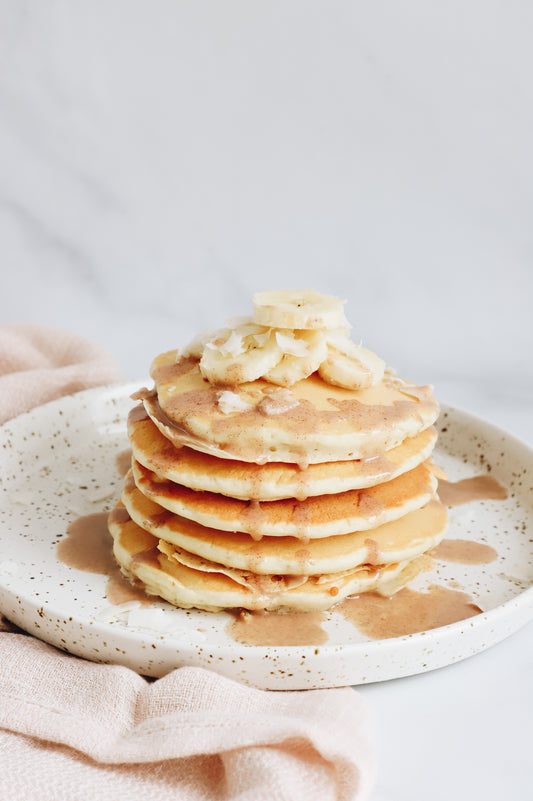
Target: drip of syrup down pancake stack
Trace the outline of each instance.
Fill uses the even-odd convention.
[[[437,436],[433,425],[440,411],[429,387],[421,387],[395,376],[374,353],[352,342],[341,302],[334,297],[306,291],[256,293],[253,316],[229,321],[226,328],[201,334],[181,352],[171,351],[158,356],[152,364],[153,389],[140,389],[127,423],[133,458],[120,500],[108,518],[115,556],[125,575],[176,606],[214,611],[232,608],[251,610],[326,610],[347,597],[371,591],[390,596],[432,563],[426,553],[440,542],[447,530],[447,514],[437,495],[437,469],[430,458]]]

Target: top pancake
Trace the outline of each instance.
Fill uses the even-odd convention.
[[[291,408],[277,413],[268,413],[268,406],[262,402],[271,397],[278,389],[267,381],[259,380],[233,388],[244,402],[252,406],[246,410],[224,413],[218,403],[221,392],[230,387],[213,386],[201,376],[197,359],[179,358],[176,350],[156,356],[151,369],[157,397],[146,395],[144,402],[150,417],[166,437],[176,444],[189,446],[196,450],[220,457],[261,464],[272,462],[296,463],[303,467],[317,463],[368,458],[382,454],[431,426],[438,416],[439,408],[429,387],[421,387],[389,374],[377,385],[363,390],[350,390],[330,385],[314,374],[292,386],[290,391],[298,403]]]

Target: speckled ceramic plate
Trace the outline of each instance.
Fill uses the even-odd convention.
[[[476,540],[496,548],[498,560],[484,565],[441,564],[431,573],[417,578],[412,586],[421,590],[433,583],[463,589],[484,612],[460,622],[416,634],[379,640],[369,639],[336,612],[326,615],[327,641],[325,645],[269,647],[238,644],[225,633],[231,616],[175,609],[162,602],[152,604],[157,613],[110,606],[105,596],[106,577],[68,567],[57,559],[57,544],[65,535],[67,525],[79,516],[109,510],[120,493],[122,480],[116,469],[116,457],[127,448],[126,415],[133,402],[128,397],[140,384],[90,390],[41,407],[0,427],[2,470],[0,481],[0,608],[7,617],[23,629],[64,650],[92,660],[126,665],[145,675],[160,676],[179,665],[205,666],[248,684],[273,689],[329,687],[378,681],[414,674],[451,664],[497,643],[526,623],[533,614],[533,453],[527,446],[499,429],[456,409],[445,408],[440,421],[441,433],[435,457],[453,481],[488,471],[510,491],[506,501],[479,501],[452,509],[450,537]]]

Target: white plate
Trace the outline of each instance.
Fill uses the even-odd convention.
[[[485,612],[466,620],[426,632],[381,640],[369,640],[335,611],[327,616],[328,643],[320,646],[259,647],[235,643],[224,631],[230,615],[177,610],[162,602],[156,604],[171,632],[129,626],[127,614],[109,621],[104,618],[110,607],[105,597],[106,577],[67,567],[56,558],[56,547],[71,521],[82,515],[110,509],[123,484],[116,468],[116,455],[128,447],[125,422],[138,383],[86,391],[37,408],[1,426],[2,470],[0,481],[0,608],[7,617],[23,629],[64,650],[92,660],[126,665],[145,675],[160,676],[181,664],[208,667],[242,682],[268,689],[294,689],[352,685],[401,677],[445,666],[496,644],[525,624],[533,613],[533,549],[531,533],[533,516],[533,451],[507,433],[464,412],[445,407],[440,422],[442,431],[435,457],[453,481],[490,470],[510,492],[507,501],[480,501],[451,510],[451,537],[483,541],[496,549],[500,558],[487,565],[439,565],[438,584],[462,587]],[[435,582],[435,575],[416,579],[416,590]]]

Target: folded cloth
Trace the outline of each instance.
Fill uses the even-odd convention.
[[[120,380],[121,374],[117,363],[113,357],[96,344],[79,335],[56,327],[27,324],[7,324],[0,326],[0,423],[39,405],[65,395],[89,388]]]
[[[168,801],[299,801],[358,800],[367,798],[373,781],[374,764],[367,709],[360,694],[350,688],[276,692],[253,689],[198,667],[180,667],[157,681],[147,680],[126,667],[97,664],[62,653],[5,623],[0,634],[0,784],[0,798],[23,801],[122,799],[130,793]],[[5,420],[40,403],[91,386],[121,379],[116,362],[95,344],[60,329],[31,326],[0,326],[0,419]]]

